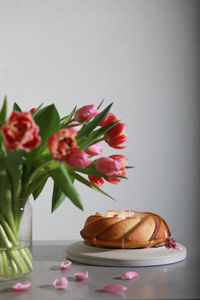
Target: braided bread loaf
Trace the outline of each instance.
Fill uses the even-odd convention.
[[[120,212],[112,210],[108,210],[104,217],[99,213],[97,213],[88,217],[83,228],[80,233],[82,237],[86,242],[90,244],[98,247],[117,248],[148,248],[154,246],[163,242],[171,235],[170,231],[164,219],[157,215],[153,213],[147,212],[126,211]]]

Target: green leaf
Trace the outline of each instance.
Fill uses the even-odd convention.
[[[27,167],[28,167],[27,171],[26,176],[29,176],[29,172],[30,172],[34,163],[45,149],[47,147],[49,136],[59,130],[60,126],[60,120],[59,115],[54,105],[52,104],[40,110],[35,117],[35,121],[36,123],[40,128],[39,135],[42,139],[42,141],[38,148],[32,149],[32,151],[26,155],[27,159]]]
[[[83,208],[79,195],[74,186],[71,179],[69,174],[63,162],[62,164],[61,162],[60,167],[54,170],[50,170],[49,173],[50,175],[53,179],[58,188],[60,188],[65,195],[79,208],[83,210]],[[54,203],[54,206],[56,206],[56,203]]]
[[[12,195],[13,202],[16,203],[15,199],[16,200],[20,194],[21,188],[22,173],[22,169],[23,155],[24,155],[23,151],[19,150],[20,151],[7,151],[6,163],[6,167],[8,171],[9,175],[11,179]]]
[[[0,123],[3,124],[5,123],[7,114],[7,97],[5,96],[4,100],[0,113]]]
[[[33,192],[32,193],[32,194],[34,198],[35,201],[41,193],[46,183],[48,178],[45,178],[39,186],[35,188]]]
[[[133,166],[125,166],[126,169],[132,168],[136,168]]]
[[[12,209],[12,198],[11,189],[10,178],[7,172],[5,161],[6,161],[5,157],[0,153],[0,190],[1,194],[0,201],[0,209],[1,213],[3,213],[7,220],[10,226],[15,233],[16,231],[15,222],[14,220],[13,213],[15,213]]]
[[[20,112],[22,112],[22,111],[18,104],[15,102],[13,106],[13,110]]]
[[[0,131],[0,148],[3,154],[6,155],[7,151],[5,147],[2,133]]]
[[[49,174],[50,173],[46,172],[44,173],[43,173],[37,176],[31,183],[31,184],[28,185],[24,192],[24,196],[25,198],[29,197],[29,195],[33,194],[33,197],[35,192],[36,192],[36,198],[37,196],[37,189],[39,189],[41,193],[40,187],[44,182],[46,183],[47,178],[48,180]],[[34,199],[36,199],[35,197]],[[38,195],[39,197],[39,194]]]
[[[88,180],[81,176],[80,174],[74,173],[73,175],[75,178],[77,180],[88,187],[89,187],[97,191],[110,198],[113,200],[115,200],[114,198],[99,188],[97,187],[92,183]]]
[[[60,188],[59,189],[55,183],[54,184],[53,190],[52,201],[52,207],[51,211],[52,213],[62,204],[66,197],[66,196],[62,191]]]
[[[43,103],[39,105],[36,109],[34,113],[32,115],[34,119],[38,113],[41,109],[44,104],[45,103]]]
[[[62,123],[63,123],[62,127],[69,123],[73,116],[76,110],[77,106],[75,106],[71,113],[67,116],[61,119]]]
[[[32,151],[38,154],[42,152],[46,146],[46,145],[51,134],[52,134],[59,130],[60,126],[60,118],[56,108],[53,104],[46,107],[39,111],[37,115],[35,117],[35,121],[36,123],[40,128],[39,134],[42,139],[41,145]]]
[[[91,132],[94,129],[103,121],[110,110],[111,107],[113,103],[112,103],[108,106],[100,113],[91,121],[85,124],[78,133],[77,136],[77,140],[82,137],[88,136]]]
[[[102,100],[97,108],[99,110],[102,105],[104,101],[104,99],[102,99]]]
[[[79,148],[80,150],[84,150],[90,146],[91,145],[96,143],[94,142],[98,140],[97,139],[103,135],[109,130],[114,127],[118,122],[119,124],[119,121],[115,121],[117,122],[113,122],[106,125],[102,127],[97,130],[92,132],[81,144],[80,142]]]

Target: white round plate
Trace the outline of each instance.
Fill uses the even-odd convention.
[[[152,248],[140,249],[117,249],[99,248],[89,245],[82,241],[80,241],[72,244],[67,247],[67,258],[74,261],[85,264],[93,265],[106,266],[119,266],[123,267],[128,266],[150,266],[170,264],[178,262],[183,260],[186,258],[187,252],[186,248],[182,244],[177,244],[178,249],[168,249],[164,246]]]

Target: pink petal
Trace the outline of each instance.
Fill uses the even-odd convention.
[[[83,151],[76,151],[72,153],[66,158],[66,160],[67,164],[72,167],[77,168],[83,168],[87,167],[91,163],[90,159],[89,159],[87,154]]]
[[[111,285],[104,286],[104,290],[109,293],[116,294],[120,294],[124,293],[127,289],[127,287],[123,285],[117,284],[109,284]]]
[[[129,271],[127,272],[126,272],[122,274],[121,275],[121,279],[130,280],[138,277],[140,275],[136,272]]]
[[[11,286],[12,289],[16,291],[24,291],[30,288],[31,287],[31,283],[30,282],[26,282],[22,283],[19,282],[17,283],[16,284]]]
[[[183,248],[179,246],[178,247],[177,245],[175,249],[179,250],[183,250]]]
[[[88,278],[88,272],[78,272],[74,274],[75,278],[80,281],[85,280]]]
[[[60,277],[62,278],[58,278],[54,280],[53,284],[56,289],[66,289],[68,286],[68,281],[66,277]]]
[[[66,261],[64,261],[60,263],[60,269],[63,270],[67,269],[70,265],[71,267],[72,262],[68,260]]]

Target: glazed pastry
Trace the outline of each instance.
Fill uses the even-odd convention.
[[[139,212],[128,210],[121,212],[110,210],[103,216],[97,212],[96,214],[88,217],[83,228],[80,233],[85,242],[92,245],[99,247],[114,248],[125,248],[129,249],[136,248],[147,248],[152,247],[161,243],[165,241],[171,234],[167,224],[159,215],[149,212]]]

